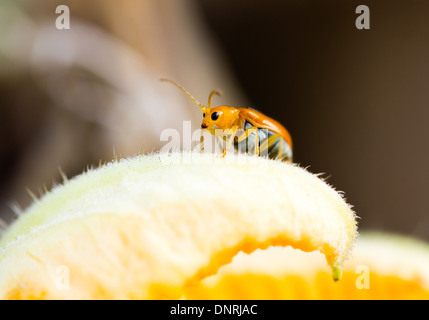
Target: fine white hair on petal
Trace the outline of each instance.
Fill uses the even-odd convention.
[[[53,298],[97,298],[100,293],[93,288],[101,288],[105,298],[127,298],[138,292],[140,298],[153,298],[167,293],[155,290],[153,286],[182,287],[193,281],[198,281],[214,273],[223,265],[227,264],[240,251],[250,252],[258,249],[264,249],[271,245],[292,246],[307,252],[316,251],[323,253],[336,275],[351,248],[357,233],[355,214],[341,196],[325,182],[297,165],[243,154],[222,156],[208,153],[173,152],[160,153],[115,160],[97,169],[92,169],[57,186],[34,203],[10,226],[0,242],[3,251],[0,255],[0,296],[8,293],[14,282],[7,275],[11,267],[28,286],[47,293]],[[49,281],[57,265],[69,268],[75,282],[73,289],[58,291]]]

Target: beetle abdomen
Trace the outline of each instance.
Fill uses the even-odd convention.
[[[292,150],[290,146],[282,136],[277,133],[267,129],[257,128],[258,136],[258,150],[259,148],[258,156],[265,156],[269,158],[284,161],[292,161]],[[245,131],[253,127],[255,128],[250,122],[246,121],[244,125],[243,131],[237,133],[237,136],[234,142],[234,147],[238,152],[242,153],[255,154],[256,130],[251,132],[246,138],[239,142],[238,141],[241,134]]]

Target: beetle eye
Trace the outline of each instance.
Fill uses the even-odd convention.
[[[211,115],[211,119],[214,121],[215,121],[219,118],[219,114],[216,112],[215,112]]]
[[[205,118],[205,113],[203,113],[203,118]]]

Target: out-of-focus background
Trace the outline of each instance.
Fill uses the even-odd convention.
[[[158,150],[166,143],[159,140],[162,129],[173,128],[181,131],[183,120],[192,120],[192,128],[198,128],[201,120],[200,110],[176,88],[157,80],[163,76],[178,81],[204,104],[211,89],[221,88],[224,96],[217,98],[214,103],[253,107],[282,122],[292,134],[295,149],[294,160],[314,173],[325,172],[329,182],[344,193],[359,217],[361,230],[373,229],[397,232],[429,240],[429,1],[389,0],[359,2],[339,0],[310,1],[306,0],[267,1],[247,0],[90,0],[1,0],[0,6],[0,217],[7,222],[14,219],[14,211],[18,212],[32,201],[27,189],[38,195],[62,180],[59,168],[70,178],[89,166],[111,160],[115,155],[125,157]],[[370,30],[357,30],[355,8],[363,3],[370,8]],[[65,4],[70,10],[70,30],[56,29],[56,7]]]

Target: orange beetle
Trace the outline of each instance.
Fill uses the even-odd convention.
[[[261,156],[268,156],[269,158],[284,161],[292,161],[292,140],[288,131],[280,123],[256,110],[250,108],[240,107],[238,108],[225,105],[211,108],[211,103],[212,99],[215,94],[220,95],[220,91],[214,90],[210,93],[207,107],[201,104],[187,91],[181,86],[172,80],[166,79],[161,79],[161,81],[166,81],[171,83],[177,87],[182,91],[201,108],[203,115],[203,119],[201,127],[208,130],[214,135],[218,134],[217,129],[221,129],[224,139],[229,136],[223,155],[224,157],[233,143],[235,149],[239,152],[255,154]]]

